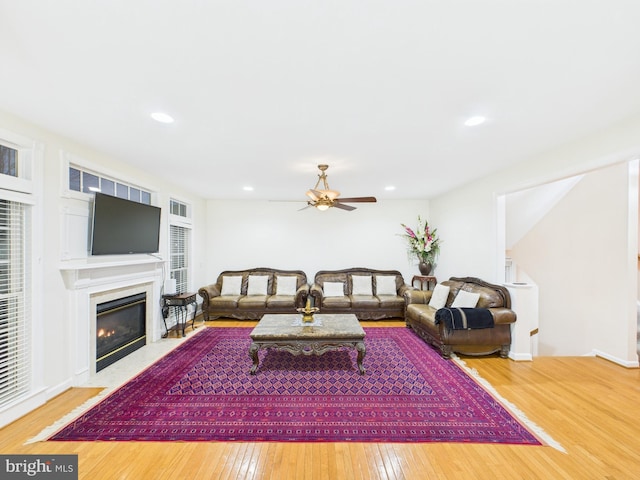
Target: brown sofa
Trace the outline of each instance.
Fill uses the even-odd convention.
[[[378,320],[388,318],[402,318],[404,313],[404,292],[414,287],[406,285],[401,273],[395,270],[380,270],[365,268],[351,268],[340,270],[322,270],[317,272],[309,293],[315,307],[319,307],[319,313],[354,313],[359,320]]]
[[[224,271],[219,274],[216,283],[200,288],[198,294],[203,298],[202,309],[204,320],[211,320],[222,317],[251,320],[258,320],[266,313],[295,313],[295,308],[304,307],[309,293],[309,287],[305,273],[299,270],[282,270],[270,268],[255,268],[246,270],[232,271]]]
[[[476,309],[488,309],[493,319],[494,326],[490,328],[468,329],[448,329],[442,322],[437,324],[435,320],[437,310],[429,305],[433,291],[410,290],[405,292],[406,309],[405,314],[405,324],[426,341],[439,349],[443,357],[448,358],[452,352],[456,352],[469,355],[483,355],[499,352],[501,357],[506,358],[510,349],[511,339],[511,324],[516,321],[516,314],[511,308],[511,302],[508,290],[504,287],[488,283],[475,277],[452,277],[441,284],[451,287],[446,302],[446,307],[450,307],[459,291],[463,291],[480,294]]]

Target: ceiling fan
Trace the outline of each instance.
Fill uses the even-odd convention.
[[[306,194],[310,199],[307,203],[307,207],[303,208],[314,207],[322,211],[334,207],[349,211],[353,210],[356,208],[345,203],[370,203],[377,202],[376,197],[361,197],[339,198],[340,192],[330,189],[327,180],[326,170],[328,169],[328,165],[321,163],[318,167],[320,171],[318,175],[318,180],[314,188],[307,191]]]

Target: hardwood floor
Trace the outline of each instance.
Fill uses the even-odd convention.
[[[551,447],[463,444],[274,443],[44,442],[26,445],[25,441],[100,391],[95,388],[74,388],[53,399],[44,406],[0,430],[0,452],[4,454],[79,454],[79,478],[92,480],[135,479],[450,479],[640,479],[640,370],[623,368],[600,358],[586,357],[538,357],[532,362],[515,362],[498,358],[466,358],[466,363],[492,384],[501,396],[515,405],[563,446],[565,453]],[[249,326],[256,323],[225,321],[208,322],[210,326]],[[363,322],[365,326],[405,326],[401,321]]]

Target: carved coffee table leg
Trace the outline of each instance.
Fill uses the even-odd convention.
[[[357,343],[356,343],[355,347],[358,353],[357,356],[357,364],[361,375],[365,375],[365,369],[363,365],[363,360],[365,356],[366,352],[366,348],[364,342],[359,342]]]
[[[258,367],[259,361],[258,353],[259,349],[259,347],[256,343],[252,343],[249,350],[249,355],[252,359],[253,360],[253,364],[250,371],[250,374],[255,375],[256,372]]]

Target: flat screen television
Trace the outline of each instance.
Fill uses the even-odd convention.
[[[94,200],[91,235],[91,255],[140,254],[158,253],[159,249],[160,208],[96,192]]]

